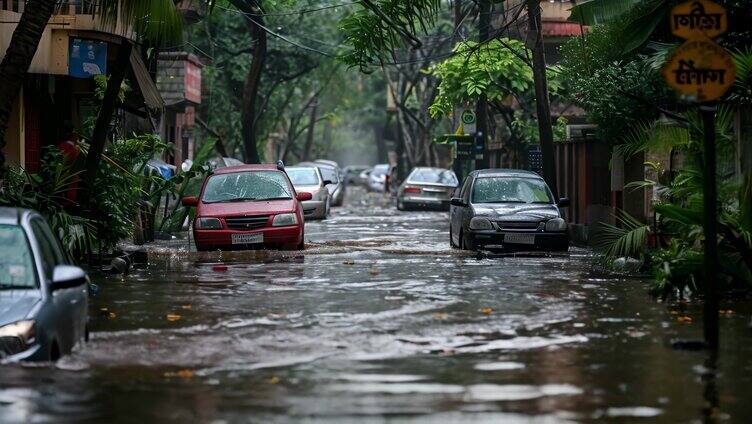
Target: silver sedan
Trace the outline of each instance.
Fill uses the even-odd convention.
[[[399,188],[397,194],[397,207],[399,210],[418,209],[437,209],[448,210],[453,193],[458,185],[458,180],[454,172],[448,169],[424,167],[415,167]]]
[[[324,179],[319,168],[312,166],[310,167],[287,167],[285,170],[289,177],[297,193],[311,193],[312,199],[307,201],[303,201],[302,205],[305,219],[324,219],[329,215],[331,204],[331,196],[327,187],[332,182]]]

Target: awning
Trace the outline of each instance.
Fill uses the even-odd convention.
[[[159,113],[165,106],[164,101],[149,73],[138,49],[134,48],[131,52],[130,61],[131,67],[140,92],[142,94],[145,104],[151,111]]]

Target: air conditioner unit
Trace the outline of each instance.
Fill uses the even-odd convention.
[[[597,129],[597,125],[591,124],[581,124],[577,125],[566,125],[566,139],[590,139],[595,138],[595,134]]]

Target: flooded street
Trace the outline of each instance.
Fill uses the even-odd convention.
[[[683,309],[657,302],[647,295],[648,281],[605,278],[593,272],[590,251],[573,248],[568,255],[481,258],[449,248],[447,213],[398,212],[380,196],[355,194],[329,220],[306,224],[307,250],[303,253],[244,253],[199,255],[174,249],[158,256],[148,268],[133,270],[127,277],[93,277],[100,290],[91,303],[91,341],[50,372],[45,368],[14,365],[0,366],[0,422],[206,422],[361,422],[595,422],[600,420],[674,422],[748,422],[752,412],[747,396],[752,392],[752,338],[746,317],[752,312],[749,302],[722,306],[722,347],[716,362],[705,352],[676,351],[670,345],[675,340],[702,337],[700,306]]]

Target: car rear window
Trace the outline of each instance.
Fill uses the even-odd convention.
[[[528,178],[502,177],[484,177],[475,179],[472,192],[472,203],[552,203],[549,189],[543,180]]]
[[[226,174],[218,174],[210,177],[206,185],[202,199],[204,203],[212,203],[285,199],[291,199],[293,191],[284,173],[276,171],[246,171]]]
[[[415,169],[408,179],[409,182],[420,183],[427,183],[447,185],[452,186],[458,186],[458,181],[453,171],[436,169]]]
[[[386,174],[389,170],[389,165],[378,165],[373,168],[372,174],[375,175],[382,175]]]
[[[319,178],[315,168],[308,168],[292,169],[288,168],[286,171],[294,186],[313,186],[319,184]]]
[[[17,289],[36,288],[38,283],[34,267],[32,252],[24,231],[20,226],[12,225],[0,225],[0,290],[13,289]]]

